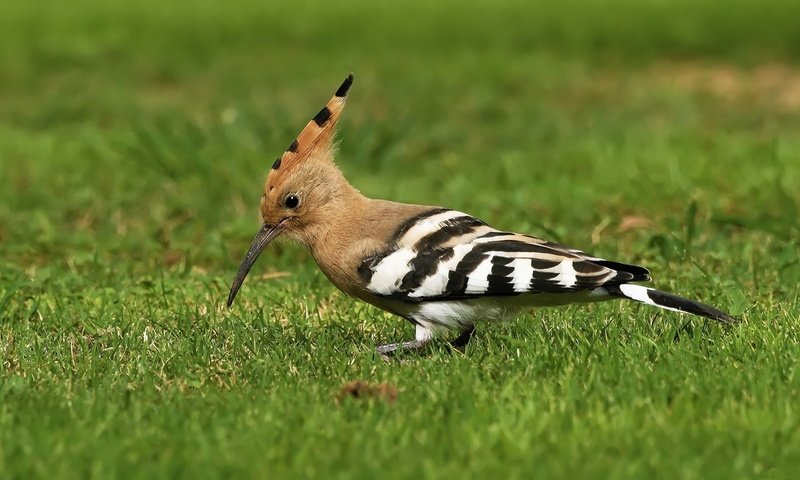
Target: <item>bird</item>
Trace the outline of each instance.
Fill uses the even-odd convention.
[[[350,73],[327,104],[313,117],[269,169],[260,203],[261,224],[232,283],[226,304],[231,307],[249,271],[270,242],[283,234],[306,247],[324,275],[343,293],[410,321],[415,327],[414,340],[388,343],[375,349],[386,358],[402,351],[421,349],[434,339],[451,335],[450,345],[463,349],[472,337],[476,324],[509,319],[530,308],[623,299],[732,324],[737,320],[722,311],[702,303],[638,284],[652,280],[649,269],[638,265],[608,260],[538,237],[495,228],[480,219],[453,209],[368,198],[350,184],[335,163],[334,132],[354,80]]]

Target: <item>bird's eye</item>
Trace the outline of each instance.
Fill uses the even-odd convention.
[[[287,195],[284,201],[284,206],[285,204],[286,208],[292,209],[296,208],[299,204],[299,198],[294,194],[290,194],[288,195]]]

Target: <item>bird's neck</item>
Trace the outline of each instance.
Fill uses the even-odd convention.
[[[361,282],[358,276],[358,268],[365,258],[391,247],[394,234],[403,221],[430,207],[400,203],[368,198],[347,183],[341,186],[342,190],[328,207],[325,220],[320,222],[313,230],[304,234],[303,242],[308,248],[322,271],[338,288],[352,295],[360,296],[357,290]]]

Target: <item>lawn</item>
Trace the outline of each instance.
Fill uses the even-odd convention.
[[[668,479],[793,478],[800,469],[800,52],[800,3],[795,1],[625,0],[379,2],[107,1],[4,0],[0,10],[0,478],[663,478]],[[407,355],[389,364],[372,355],[376,344],[413,338],[413,325],[336,292],[303,249],[287,242],[271,246],[261,257],[231,310],[224,305],[231,279],[259,224],[258,208],[264,177],[273,161],[352,70],[356,77],[340,127],[338,164],[354,185],[370,196],[446,206],[472,213],[497,227],[541,235],[606,257],[650,266],[657,287],[708,302],[743,320],[733,328],[624,302],[531,311],[510,323],[481,326],[463,355],[440,344],[426,355]],[[396,388],[396,396],[351,396],[345,386],[355,380]]]

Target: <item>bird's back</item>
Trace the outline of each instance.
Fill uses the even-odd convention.
[[[365,289],[378,296],[411,303],[469,299],[473,298],[547,294],[566,294],[592,290],[602,285],[649,280],[649,271],[643,267],[613,262],[531,236],[497,230],[480,220],[458,211],[441,208],[428,208],[398,224],[385,243],[385,248],[364,257],[358,268],[359,278]]]

